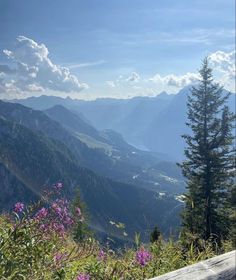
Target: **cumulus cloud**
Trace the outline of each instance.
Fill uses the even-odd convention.
[[[113,81],[106,81],[106,85],[110,87],[111,88],[115,88],[116,86],[115,82]]]
[[[229,52],[228,53],[223,51],[217,51],[208,56],[212,65],[212,67],[224,74],[226,77],[224,78],[227,78],[231,80],[234,80],[236,75],[235,68],[235,56],[236,52],[235,51]]]
[[[38,43],[33,40],[23,36],[18,36],[14,50],[3,50],[3,52],[10,62],[11,67],[8,65],[0,65],[0,69],[1,77],[0,81],[1,85],[0,90],[6,93],[21,93],[25,91],[30,92],[49,90],[63,92],[78,92],[87,87],[87,85],[79,81],[77,77],[70,72],[69,68],[54,64],[49,57],[49,52],[46,46]]]
[[[134,86],[132,85],[138,83],[142,80],[141,79],[140,75],[136,72],[132,72],[131,74],[127,75],[119,75],[116,79],[107,81],[105,83],[108,87],[113,88],[127,87]]]
[[[140,76],[137,72],[133,72],[132,71],[131,76],[128,77],[127,80],[129,82],[139,82],[140,80]]]
[[[216,74],[216,80],[221,84],[230,90],[234,88],[233,84],[235,80],[235,51],[227,52],[221,51],[217,51],[209,55],[210,64],[214,71],[214,74]],[[197,73],[188,72],[188,73],[181,75],[169,74],[164,76],[159,74],[154,75],[149,81],[163,86],[164,87],[181,88],[188,85],[195,83],[199,78],[199,74]]]
[[[166,75],[156,72],[156,74],[152,76],[144,76],[144,73],[140,76],[137,72],[132,72],[129,74],[123,74],[114,79],[115,80],[106,81],[106,86],[109,87],[109,96],[113,95],[118,96],[126,94],[128,96],[146,95],[151,96],[155,95],[159,92],[165,91],[173,93],[177,93],[181,88],[197,83],[200,78],[199,72],[189,72],[179,75],[172,73]],[[209,55],[210,65],[213,69],[214,80],[218,82],[228,90],[235,91],[235,51],[226,52],[222,51],[217,51]],[[126,73],[130,73],[127,70]]]
[[[177,75],[171,74],[164,76],[159,75],[161,74],[157,74],[148,80],[154,83],[157,83],[162,84],[168,86],[180,88],[186,86],[195,82],[199,79],[199,74],[189,72],[183,75]]]
[[[141,96],[145,95],[150,96],[155,96],[158,92],[167,91],[172,93],[176,93],[182,88],[188,85],[193,84],[199,79],[199,73],[193,73],[189,72],[185,74],[181,75],[167,74],[169,75],[161,75],[158,73],[151,77],[142,78],[138,73],[134,72],[128,75],[123,75],[113,80],[106,81],[106,85],[112,90],[112,94],[117,95],[120,93],[124,94],[124,92],[129,96]]]

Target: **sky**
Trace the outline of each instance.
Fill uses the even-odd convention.
[[[154,96],[163,91],[170,93],[176,93],[183,87],[195,82],[198,78],[198,71],[205,56],[209,56],[210,63],[213,68],[216,81],[221,83],[227,89],[235,92],[235,13],[235,0],[96,0],[0,0],[0,98],[24,98],[30,96],[38,96],[43,94],[85,99],[94,99],[100,97],[127,98],[135,96]]]

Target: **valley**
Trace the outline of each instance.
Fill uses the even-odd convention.
[[[0,158],[3,182],[3,197],[0,205],[2,210],[9,209],[15,200],[33,201],[42,194],[43,189],[60,180],[65,186],[65,196],[72,200],[78,188],[82,199],[86,204],[90,216],[89,225],[101,237],[110,235],[117,239],[131,240],[136,232],[140,232],[145,241],[148,237],[152,228],[158,224],[166,236],[176,231],[179,224],[179,217],[171,215],[175,209],[181,210],[183,203],[176,198],[184,191],[184,182],[175,164],[167,161],[162,161],[157,154],[139,150],[125,142],[121,135],[111,130],[98,131],[75,113],[62,106],[57,105],[45,111],[34,110],[19,104],[0,101],[0,119],[1,123],[0,146],[2,152]],[[112,227],[109,221],[121,222],[125,224],[127,237]],[[13,192],[16,194],[10,201],[8,195]]]

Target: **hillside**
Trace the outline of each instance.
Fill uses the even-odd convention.
[[[150,230],[155,224],[159,224],[164,233],[168,234],[170,229],[174,227],[178,224],[178,216],[173,217],[172,212],[177,207],[180,209],[181,204],[173,198],[157,199],[153,192],[146,191],[133,186],[112,181],[99,176],[85,168],[80,167],[77,160],[68,149],[64,145],[57,141],[50,139],[41,133],[36,132],[14,122],[0,118],[0,122],[1,176],[3,184],[1,186],[1,209],[9,209],[15,201],[28,201],[36,198],[44,188],[55,182],[60,181],[64,184],[66,197],[73,198],[76,188],[79,187],[81,197],[86,204],[91,217],[91,227],[95,229],[99,232],[104,232],[114,234],[113,230],[109,222],[113,221],[125,223],[127,233],[132,237],[135,231],[139,231],[145,236],[146,231]],[[14,190],[14,197],[11,196]]]
[[[84,121],[72,112],[62,106],[56,107],[46,111],[50,118],[43,112],[28,108],[19,104],[9,103],[0,101],[0,115],[6,118],[17,122],[35,131],[41,131],[49,137],[59,141],[66,145],[74,155],[79,162],[81,166],[88,168],[101,175],[117,180],[128,183],[135,183],[136,186],[161,192],[170,189],[175,194],[181,194],[184,190],[184,185],[182,180],[177,179],[178,182],[174,184],[169,180],[164,180],[159,177],[163,175],[160,170],[153,175],[156,163],[160,163],[160,159],[154,154],[138,150],[125,142],[120,135],[109,130],[99,132]],[[167,177],[173,177],[172,172],[167,172]]]

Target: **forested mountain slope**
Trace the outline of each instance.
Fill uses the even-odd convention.
[[[181,204],[173,198],[159,199],[153,193],[134,186],[115,182],[109,179],[106,179],[79,165],[78,161],[65,145],[55,140],[51,139],[39,132],[33,131],[15,122],[7,120],[1,116],[0,121],[0,145],[1,199],[1,210],[10,208],[13,202],[34,200],[42,191],[45,188],[56,182],[61,181],[64,185],[64,193],[66,197],[73,198],[75,193],[76,188],[79,188],[82,200],[86,203],[91,217],[90,224],[94,228],[99,232],[106,232],[116,235],[111,228],[110,221],[113,221],[125,223],[127,232],[129,237],[133,235],[135,231],[140,231],[144,236],[146,231],[158,223],[162,230],[166,233],[178,223],[178,218],[172,216],[174,209],[181,209]]]
[[[19,104],[4,102],[0,101],[0,115],[8,119],[23,125],[35,131],[39,131],[45,134],[49,137],[59,141],[66,145],[74,155],[78,161],[80,165],[86,167],[103,176],[124,182],[128,182],[144,188],[151,189],[155,191],[162,191],[168,188],[173,193],[180,194],[184,189],[183,181],[176,178],[174,185],[170,180],[163,180],[163,175],[173,178],[172,172],[161,172],[160,167],[158,172],[154,172],[157,163],[161,164],[159,159],[153,154],[141,151],[127,144],[118,133],[108,131],[99,132],[72,112],[61,106],[51,109],[46,112],[51,118],[41,111],[33,110]]]

